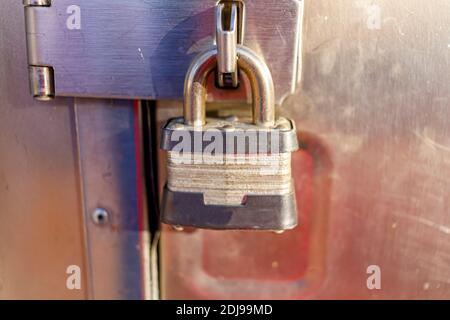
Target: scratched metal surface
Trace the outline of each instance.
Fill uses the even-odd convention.
[[[385,1],[359,0],[317,0],[305,2],[303,73],[302,88],[285,102],[283,114],[295,119],[305,149],[293,157],[301,224],[300,228],[279,236],[233,232],[191,231],[180,233],[165,229],[161,245],[163,298],[198,297],[232,298],[239,297],[264,298],[406,298],[450,298],[450,110],[450,3],[445,0],[426,1],[418,0]],[[369,290],[366,284],[369,265],[378,265],[381,271],[381,290]]]
[[[449,128],[450,68],[450,4],[445,0],[353,1],[309,0],[305,4],[303,85],[287,102],[285,114],[296,120],[305,149],[293,158],[302,225],[298,230],[279,236],[231,232],[219,233],[201,231],[181,233],[164,230],[161,248],[161,264],[163,297],[238,297],[243,285],[254,283],[244,294],[251,297],[328,298],[450,298],[450,216],[449,212],[450,142]],[[35,103],[27,94],[27,79],[22,7],[19,1],[8,0],[0,12],[0,273],[0,298],[87,298],[87,291],[69,291],[64,288],[65,268],[69,263],[84,266],[78,179],[76,175],[76,152],[73,148],[74,131],[70,124],[70,100],[58,100],[50,104]],[[379,265],[382,273],[382,290],[369,291],[366,286],[367,265]],[[380,25],[373,20],[379,10],[373,4],[380,6]]]
[[[28,92],[28,80],[23,11],[22,1],[10,0],[2,2],[0,13],[0,299],[137,299],[149,296],[148,235],[142,207],[136,170],[139,145],[135,143],[138,115],[132,101],[120,101],[85,99],[57,99],[53,102],[41,103],[34,101]],[[79,265],[81,273],[81,290],[69,290],[66,286],[67,268],[72,265]],[[109,224],[96,225],[90,215],[99,206],[109,211]]]
[[[25,45],[23,11],[20,1],[3,1],[0,13],[0,299],[16,298],[31,299],[35,298],[52,299],[82,299],[87,297],[86,284],[87,280],[83,275],[82,290],[69,290],[65,289],[66,269],[69,265],[77,265],[84,269],[86,265],[83,248],[81,212],[78,195],[78,179],[75,172],[76,164],[76,151],[72,144],[74,132],[70,123],[71,113],[69,100],[59,100],[46,104],[35,102],[28,93],[28,74],[26,69],[27,61]]]

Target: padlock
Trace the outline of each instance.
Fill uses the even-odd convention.
[[[291,153],[299,148],[294,122],[288,119],[275,117],[274,88],[272,77],[267,65],[253,52],[247,47],[238,45],[237,58],[239,70],[245,73],[251,85],[253,115],[253,119],[239,119],[233,116],[222,118],[205,118],[206,81],[209,74],[217,67],[217,49],[213,48],[197,56],[192,63],[185,78],[184,95],[184,117],[169,120],[162,128],[161,141],[161,148],[167,151],[167,166],[168,180],[164,190],[161,217],[161,222],[178,227],[187,226],[212,229],[237,229],[281,231],[294,228],[297,224],[296,202],[291,173]]]

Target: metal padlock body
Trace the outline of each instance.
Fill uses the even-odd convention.
[[[161,148],[168,151],[168,182],[164,189],[161,217],[162,222],[173,225],[215,229],[285,230],[294,228],[297,224],[296,202],[291,174],[291,153],[299,148],[294,122],[284,118],[275,119],[273,84],[270,72],[265,64],[249,48],[238,46],[238,64],[241,71],[245,72],[251,85],[253,98],[253,121],[245,121],[234,117],[205,119],[205,83],[208,76],[217,64],[215,48],[203,53],[195,59],[187,74],[185,84],[184,117],[169,120],[162,130],[161,139]]]

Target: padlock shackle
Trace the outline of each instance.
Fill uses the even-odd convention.
[[[251,85],[253,114],[253,123],[260,126],[271,127],[275,125],[275,118],[274,85],[270,71],[264,61],[248,48],[244,46],[238,45],[237,52],[238,61],[238,66],[247,76]],[[209,75],[217,66],[217,48],[213,48],[197,56],[191,64],[185,79],[184,90],[184,119],[186,124],[198,127],[205,124],[206,81]]]

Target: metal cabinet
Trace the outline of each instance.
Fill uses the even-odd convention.
[[[146,48],[137,46],[133,52],[124,52],[137,62],[113,79],[112,69],[102,70],[102,62],[115,58],[104,53],[104,57],[83,56],[83,47],[59,48],[54,42],[52,51],[41,50],[37,62],[64,53],[85,58],[87,64],[71,64],[66,70],[54,60],[56,91],[75,98],[58,97],[53,102],[35,102],[28,93],[28,82],[24,11],[20,1],[6,0],[0,13],[0,298],[157,298],[160,289],[162,298],[354,298],[371,299],[450,298],[450,262],[449,168],[450,29],[449,2],[444,0],[358,1],[305,0],[304,8],[302,63],[275,64],[279,70],[288,72],[292,83],[302,80],[295,90],[289,85],[278,112],[295,119],[302,148],[293,158],[300,227],[280,235],[232,231],[188,230],[177,232],[167,227],[162,227],[158,257],[155,234],[150,234],[148,219],[155,216],[155,201],[144,179],[147,165],[142,153],[144,140],[142,126],[148,126],[143,105],[131,100],[110,100],[114,98],[156,98],[147,92],[158,92],[152,81],[170,87],[168,80],[156,78],[140,81],[155,67],[162,77],[166,70],[161,61],[138,67]],[[180,101],[159,99],[156,104],[157,122],[180,113]],[[66,288],[67,268],[70,264],[82,267],[82,290],[70,290]],[[252,45],[259,46],[257,30],[286,31],[285,26],[254,19]],[[87,35],[60,33],[58,37],[79,37],[80,44],[106,41],[100,31]],[[381,289],[371,289],[366,285],[372,265],[381,270]],[[271,46],[268,37],[263,50],[275,54],[296,39],[283,37],[278,44]],[[148,36],[137,24],[130,24],[129,34]],[[87,75],[105,74],[105,81],[90,83]],[[97,220],[96,209],[107,210],[107,223]],[[190,19],[179,22],[195,30],[205,31]],[[164,154],[159,154],[160,183],[164,176]],[[200,48],[203,42],[189,41],[182,48]],[[145,21],[145,12],[136,8],[136,21]],[[107,20],[114,5],[105,8],[103,19]],[[143,86],[119,86],[122,81]],[[70,79],[79,82],[80,86],[70,86]],[[178,13],[190,15],[186,7]],[[59,7],[67,2],[54,0]],[[160,98],[175,97],[168,93]]]

